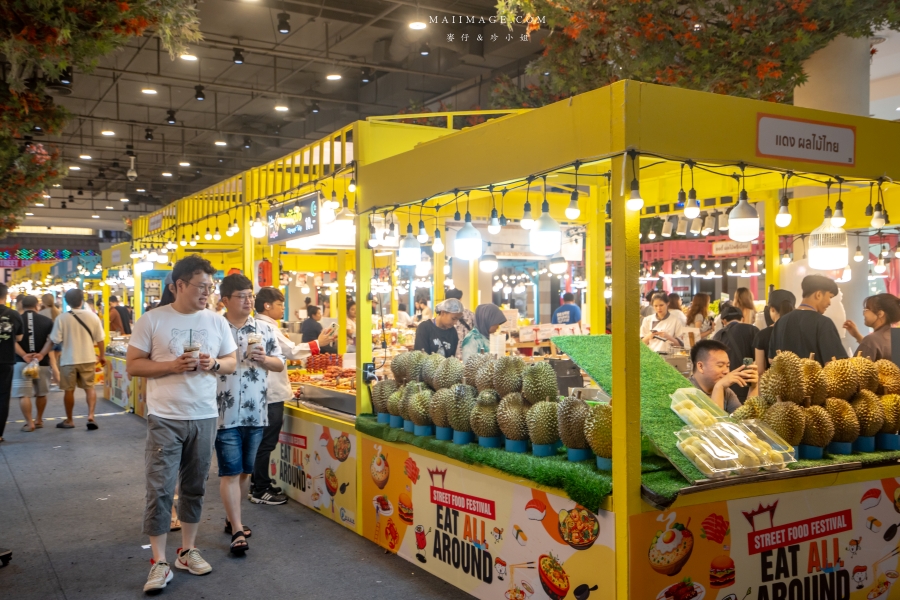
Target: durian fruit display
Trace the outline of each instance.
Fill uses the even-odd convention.
[[[742,406],[734,411],[731,416],[736,419],[740,420],[757,419],[761,419],[766,411],[775,402],[758,397],[751,397],[746,400]]]
[[[494,365],[493,378],[493,388],[501,397],[505,397],[510,394],[520,392],[522,388],[522,376],[525,369],[525,363],[519,356],[500,356]]]
[[[612,459],[612,408],[610,404],[602,402],[589,407],[589,412],[584,424],[584,435],[590,447],[597,456],[608,459]]]
[[[856,441],[860,433],[860,424],[855,412],[849,403],[845,400],[837,398],[827,398],[825,408],[831,419],[835,429],[832,441],[842,443],[852,443]]]
[[[500,400],[499,396],[492,390],[484,390],[477,396],[476,403],[470,414],[470,424],[472,432],[481,438],[490,438],[499,436],[501,432],[498,425],[497,416],[498,405]]]
[[[391,363],[391,371],[400,386],[411,381],[420,381],[425,359],[429,356],[421,351],[413,351],[400,354],[393,359]]]
[[[800,443],[806,445],[824,448],[827,444],[831,442],[835,432],[835,428],[832,420],[827,410],[823,406],[814,405],[804,409],[805,417],[805,429]]]
[[[483,362],[491,360],[493,358],[488,354],[477,354],[469,357],[464,363],[464,383],[473,387],[475,387],[477,374]]]
[[[438,427],[450,427],[449,414],[454,398],[454,394],[452,390],[448,388],[441,388],[432,395],[429,405],[429,414],[433,423]]]
[[[478,391],[481,392],[488,390],[493,390],[493,382],[494,368],[496,361],[492,355],[485,355],[488,357],[481,361],[475,376],[475,386]]]
[[[837,398],[848,400],[859,390],[856,372],[848,359],[833,360],[825,365],[823,369],[823,374],[826,380],[827,394],[828,398]]]
[[[556,374],[551,365],[546,362],[539,362],[526,368],[523,372],[522,379],[522,392],[523,396],[528,403],[532,405],[544,401],[551,401],[555,402],[558,398],[558,387]]]
[[[759,386],[759,392],[761,397],[773,402],[777,400],[802,404],[804,397],[804,391],[800,359],[794,352],[780,352],[771,362],[769,367],[760,379]]]
[[[858,389],[873,392],[877,392],[880,385],[878,370],[873,362],[867,358],[860,355],[848,359],[851,366],[856,376]]]
[[[474,388],[465,384],[456,384],[451,389],[453,398],[448,411],[450,425],[455,431],[466,432],[471,432],[471,427],[469,419],[470,415],[476,403],[476,392]]]
[[[805,414],[803,409],[798,405],[792,402],[784,401],[778,401],[766,410],[761,420],[770,427],[789,444],[796,445],[800,442],[803,436],[805,427]]]
[[[438,354],[431,354],[426,357],[422,364],[421,378],[427,385],[433,389],[438,389],[434,382],[434,377],[437,370],[446,359],[442,356]]]
[[[430,416],[430,406],[433,396],[433,391],[425,387],[411,397],[408,409],[409,419],[416,425],[423,426],[432,425],[432,420]]]
[[[884,417],[884,422],[878,433],[891,434],[896,434],[900,428],[900,395],[892,394],[881,396],[881,401]]]
[[[398,385],[396,381],[387,379],[376,382],[373,386],[371,394],[373,406],[376,412],[381,413],[388,413],[387,405],[389,397],[398,389]]]
[[[811,358],[800,359],[800,367],[804,392],[804,398],[808,398],[812,405],[824,405],[827,395],[827,384],[820,364]]]
[[[889,360],[881,359],[874,363],[877,371],[880,385],[876,393],[887,395],[900,394],[900,368]]]
[[[588,447],[587,441],[584,434],[584,423],[590,411],[590,407],[583,399],[568,397],[558,403],[557,416],[559,437],[565,447],[575,449],[583,449]]]
[[[405,386],[401,386],[388,397],[386,408],[390,415],[395,416],[400,416],[400,406]]]
[[[404,388],[404,390],[400,400],[400,416],[406,421],[410,421],[412,420],[409,413],[409,408],[414,396],[423,391],[428,389],[424,383],[414,381],[407,384]]]
[[[528,410],[526,416],[526,420],[529,436],[533,444],[544,445],[554,444],[559,440],[558,427],[558,402],[555,401],[556,396],[554,395],[554,401],[544,400],[533,404]]]
[[[873,392],[866,390],[861,390],[850,399],[850,404],[856,414],[860,427],[860,436],[866,437],[873,436],[880,431],[884,423],[884,413],[880,398]]]
[[[441,362],[435,371],[433,378],[433,389],[438,390],[449,388],[457,384],[462,383],[464,370],[463,362],[455,357],[449,357]]]
[[[504,436],[509,439],[520,441],[528,439],[528,432],[527,428],[526,417],[529,406],[520,393],[510,393],[502,398],[497,408],[496,415],[497,423]]]

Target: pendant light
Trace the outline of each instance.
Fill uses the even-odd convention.
[[[522,229],[529,230],[534,226],[534,222],[531,211],[531,205],[529,199],[530,189],[533,178],[532,176],[527,176],[526,201],[524,205],[524,209],[523,216],[520,222]]]
[[[549,269],[551,273],[556,274],[561,274],[566,272],[568,268],[568,264],[565,258],[560,253],[556,253],[551,259],[549,265]]]
[[[846,232],[842,229],[833,225],[830,218],[825,218],[820,226],[814,230],[810,236],[809,251],[809,264],[811,268],[824,271],[842,269],[848,265],[849,254],[848,239]]]
[[[472,224],[471,213],[467,210],[463,227],[457,233],[454,242],[454,257],[467,261],[477,260],[482,254],[482,240],[481,235],[478,231]]]
[[[631,211],[636,212],[641,210],[644,206],[644,202],[639,190],[639,182],[636,176],[638,171],[635,169],[637,152],[632,150],[628,152],[632,162],[633,178],[630,185],[630,192],[628,200],[626,202],[626,208]]]
[[[213,240],[217,241],[221,240],[222,237],[219,230],[218,226],[217,226],[213,235]]]
[[[418,240],[413,235],[413,228],[411,222],[407,226],[407,231],[406,235],[400,243],[397,264],[400,266],[416,266],[421,260],[421,246]]]
[[[715,230],[716,220],[715,215],[708,213],[705,220],[703,227],[701,230],[701,235],[707,236],[711,234]]]
[[[664,223],[661,232],[661,236],[664,238],[670,238],[672,234],[673,230],[673,223],[671,219],[667,219]]]
[[[570,202],[565,211],[565,215],[567,219],[572,220],[577,219],[580,215],[578,184],[578,172],[581,162],[576,160],[574,164],[575,172],[575,187],[571,193]]]
[[[494,235],[498,234],[501,230],[501,226],[499,222],[499,215],[495,205],[495,201],[493,189],[493,186],[489,186],[489,192],[491,196],[492,204],[492,208],[489,221],[489,224],[487,228],[489,234]]]
[[[691,188],[685,202],[683,186],[683,170],[686,163],[682,163],[681,170],[682,185],[678,196],[679,202],[683,204],[684,208],[684,216],[690,220],[696,219],[700,213],[700,207],[694,187],[693,165],[693,161],[686,161],[690,169],[691,179]]]
[[[882,274],[886,272],[887,266],[883,257],[879,257],[879,258],[875,265],[873,270],[877,274]]]
[[[728,218],[729,222],[728,236],[731,240],[741,242],[748,242],[758,239],[760,233],[759,216],[756,208],[749,203],[747,193],[743,183],[743,174],[744,168],[742,164],[741,169],[742,172],[741,177],[742,188],[739,195],[739,202],[731,211]]]
[[[421,245],[427,243],[429,237],[426,229],[425,228],[424,222],[421,218],[419,221],[419,229],[417,239]]]
[[[878,200],[875,205],[870,224],[872,228],[879,229],[883,228],[885,225],[885,218],[881,201],[883,194],[881,186],[881,180],[878,183]]]
[[[376,248],[379,244],[379,240],[377,231],[373,223],[370,220],[369,229],[369,233],[368,246],[371,248]]]
[[[656,234],[655,230],[651,227],[648,232],[647,236],[649,240],[655,240],[657,234]]]
[[[835,209],[832,218],[832,225],[842,228],[846,223],[846,219],[843,210],[844,207],[842,199],[842,178],[837,177],[838,189],[838,199],[835,205]]]
[[[179,243],[183,247],[187,246],[187,241],[184,235],[185,234],[183,234]]]
[[[557,253],[560,249],[562,236],[559,224],[549,215],[549,204],[546,198],[547,189],[546,180],[546,176],[543,177],[544,197],[542,205],[542,214],[535,222],[534,226],[530,231],[529,237],[530,243],[530,248],[533,253],[545,256],[550,256]]]
[[[785,252],[781,259],[781,263],[784,265],[790,264],[791,260],[790,254],[786,252]]]
[[[783,228],[789,226],[792,220],[792,216],[789,210],[789,200],[786,193],[786,189],[783,189],[780,201],[780,206],[777,214],[775,218],[776,227]]]
[[[265,223],[264,224],[262,220],[260,210],[257,210],[254,221],[251,225],[250,229],[250,233],[251,237],[259,239],[265,237],[267,230]]]
[[[857,245],[856,250],[854,256],[854,261],[857,262],[861,262],[864,260],[864,256],[859,245]]]
[[[718,215],[718,222],[717,227],[720,232],[727,232],[729,228],[729,213],[724,211]]]
[[[490,248],[491,244],[488,241],[488,248],[486,253],[481,258],[479,262],[479,268],[481,272],[488,273],[494,273],[499,268],[499,263],[497,258]]]
[[[690,230],[691,234],[696,236],[700,234],[703,224],[703,220],[698,216],[691,221]]]
[[[677,227],[675,231],[676,235],[685,236],[687,232],[688,226],[688,222],[686,218],[682,217],[678,219]]]
[[[212,240],[212,234],[208,226],[204,235],[204,238],[207,242],[208,241]]]
[[[432,244],[432,251],[435,253],[440,253],[444,251],[444,245],[441,237],[439,228],[436,228],[434,232],[434,238]]]

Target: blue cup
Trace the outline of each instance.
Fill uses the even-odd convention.
[[[390,427],[395,428],[403,428],[403,420],[401,416],[397,415],[390,415]]]
[[[797,449],[800,458],[814,460],[822,459],[824,454],[824,448],[810,445],[800,444]]]
[[[592,450],[588,448],[584,449],[568,448],[567,451],[567,456],[568,460],[572,462],[576,462],[585,460],[589,460],[593,454]]]
[[[888,434],[880,433],[875,436],[876,449],[881,450],[900,450],[900,435],[896,434]]]
[[[382,424],[389,424],[391,415],[388,413],[379,413],[381,412],[377,413],[377,423]]]
[[[410,420],[404,420],[403,423],[403,428],[405,432],[414,433],[415,424]]]
[[[597,456],[596,459],[596,465],[599,470],[610,471],[612,470],[612,460],[608,458]]]
[[[826,448],[826,449],[829,454],[842,455],[848,455],[852,454],[853,450],[853,444],[848,442],[830,442]]]
[[[853,450],[856,452],[875,452],[875,436],[860,436],[853,444]]]
[[[414,425],[414,434],[417,436],[430,436],[434,435],[434,425],[426,425],[422,426],[418,425]]]
[[[527,440],[517,440],[505,439],[505,450],[509,452],[519,453],[523,453],[527,452]]]
[[[500,448],[503,444],[503,436],[485,437],[479,436],[478,442],[481,447],[490,448]]]
[[[458,431],[454,430],[452,439],[454,444],[463,445],[471,443],[474,441],[474,434],[471,432],[466,432]]]
[[[556,449],[557,449],[555,444],[532,444],[532,455],[539,457],[545,457],[554,456],[556,453]]]
[[[449,427],[439,427],[439,426],[435,428],[436,432],[436,439],[442,441],[451,441],[453,438],[453,429]]]

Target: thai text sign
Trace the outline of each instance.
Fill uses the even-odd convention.
[[[855,166],[855,128],[850,126],[779,117],[762,113],[757,113],[757,155],[765,157],[796,159],[809,162]]]
[[[268,238],[270,242],[281,242],[293,239],[320,234],[318,194],[314,193],[306,196],[291,204],[286,204],[279,208],[267,211]]]

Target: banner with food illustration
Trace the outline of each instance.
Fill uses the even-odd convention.
[[[669,511],[645,513],[630,519],[632,597],[663,600],[871,600],[900,598],[900,534],[900,482],[896,479],[879,480],[678,508]]]
[[[365,436],[361,439],[363,536],[478,598],[496,600],[559,600],[566,598],[601,600],[615,596],[614,514],[603,511],[594,513],[565,498],[489,476]]]
[[[356,504],[357,500],[356,479],[356,448],[355,433],[349,425],[346,430],[325,426],[286,414],[278,445],[270,459],[270,473],[278,480],[278,484],[290,498],[354,530],[356,526]]]

